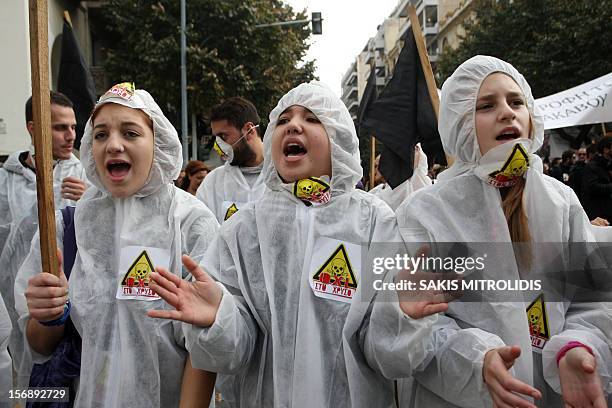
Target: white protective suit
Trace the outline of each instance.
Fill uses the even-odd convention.
[[[8,392],[13,386],[12,382],[13,378],[12,373],[12,361],[7,349],[12,326],[7,309],[4,304],[2,296],[0,296],[0,408],[9,407],[14,404],[11,401],[9,404]]]
[[[416,191],[422,188],[433,184],[432,181],[428,175],[428,163],[426,154],[420,148],[416,151],[419,157],[418,165],[414,170],[412,177],[401,184],[394,189],[391,188],[388,183],[381,183],[368,192],[380,198],[384,201],[395,211],[406,198]]]
[[[360,299],[368,268],[361,256],[361,250],[369,252],[372,242],[400,242],[394,214],[379,198],[354,188],[361,175],[357,135],[347,109],[331,90],[318,82],[299,85],[283,97],[272,112],[264,141],[265,154],[263,172],[268,189],[261,199],[246,206],[221,226],[218,237],[206,255],[203,268],[223,285],[224,294],[214,323],[209,329],[185,325],[187,344],[194,366],[226,374],[236,374],[232,398],[239,407],[393,407],[393,382],[384,378],[366,364],[357,336],[364,318],[369,311],[369,299]],[[322,123],[330,140],[332,160],[331,197],[325,204],[307,206],[291,193],[291,185],[282,182],[273,164],[271,148],[273,135],[279,115],[292,105],[300,105],[312,111]],[[353,285],[342,289],[348,297],[328,296],[316,291],[316,275],[337,267]],[[393,342],[389,332],[382,332],[383,341]],[[344,253],[341,263],[335,256]],[[396,317],[400,312],[395,304]]]
[[[215,215],[219,223],[223,223],[227,219],[246,204],[259,199],[263,196],[266,187],[264,182],[263,173],[257,168],[243,168],[236,166],[232,166],[227,161],[224,165],[215,169],[208,174],[199,187],[196,193],[196,197],[202,201]],[[257,177],[252,185],[247,180],[243,172],[250,172],[249,177]]]
[[[36,176],[33,171],[23,166],[19,159],[20,151],[10,155],[0,173],[0,225],[0,264],[2,268],[0,275],[0,293],[3,297],[14,327],[11,337],[10,347],[16,366],[20,364],[18,356],[22,354],[22,345],[21,334],[17,326],[18,315],[15,310],[13,289],[17,272],[29,251],[32,240],[38,227],[38,220]],[[86,181],[86,176],[81,162],[72,154],[70,159],[58,161],[53,170],[54,205],[57,210],[77,202],[61,197],[61,185],[64,178],[73,177]],[[18,383],[21,387],[28,384]]]
[[[175,129],[149,94],[142,90],[136,90],[134,95],[126,99],[108,92],[96,104],[115,103],[141,109],[153,120],[154,154],[152,167],[146,184],[133,196],[115,199],[106,189],[97,174],[92,153],[92,122],[88,121],[82,142],[82,160],[89,180],[94,184],[77,204],[75,215],[75,227],[78,252],[69,280],[70,300],[72,304],[71,318],[82,338],[82,355],[80,381],[75,406],[90,407],[178,407],[184,366],[187,356],[181,326],[176,322],[146,317],[147,310],[167,307],[157,296],[120,299],[120,289],[125,289],[130,276],[136,279],[149,276],[139,272],[140,261],[152,260],[159,265],[154,254],[163,253],[171,271],[186,278],[191,276],[182,268],[181,255],[188,254],[199,261],[219,227],[213,214],[196,198],[175,187],[172,182],[178,176],[182,161],[181,146]],[[28,257],[19,272],[16,283],[16,306],[20,316],[20,327],[24,327],[29,316],[23,292],[30,277],[40,272],[39,238],[37,234]],[[129,247],[137,247],[140,254],[131,266],[120,261]],[[58,243],[62,246],[63,229],[61,217],[57,217]],[[145,260],[141,251],[144,246],[148,254]]]
[[[36,176],[33,171],[23,166],[18,157],[23,152],[14,152],[0,170],[0,259],[4,269],[0,277],[0,287],[6,303],[7,308],[12,316],[13,308],[13,298],[12,289],[15,275],[27,252],[22,251],[24,246],[29,248],[37,222],[37,201]],[[75,205],[74,201],[61,198],[61,182],[68,176],[86,180],[85,172],[76,156],[72,155],[70,159],[60,161],[54,166],[53,175],[54,204],[57,210],[69,205]]]
[[[475,174],[481,155],[475,133],[474,116],[476,101],[480,86],[487,76],[496,72],[504,73],[513,78],[523,91],[532,122],[531,145],[529,152],[529,168],[525,174],[526,186],[523,195],[523,205],[528,219],[532,242],[567,243],[593,241],[589,222],[576,196],[569,187],[543,174],[541,160],[534,153],[543,143],[543,119],[536,110],[530,88],[523,76],[510,65],[496,58],[477,56],[463,63],[445,83],[442,89],[439,128],[445,151],[456,159],[453,165],[439,176],[439,183],[418,192],[405,201],[396,212],[401,233],[406,242],[472,242],[507,243],[511,241],[506,221],[501,208],[500,191]],[[410,395],[402,395],[403,406],[426,407],[488,407],[493,404],[482,377],[483,357],[488,350],[506,345],[519,345],[523,352],[512,368],[515,377],[539,389],[544,397],[535,404],[544,407],[562,406],[555,354],[571,339],[592,347],[606,393],[612,391],[609,378],[612,371],[609,337],[612,332],[612,312],[609,304],[580,304],[565,302],[545,302],[550,330],[549,337],[542,350],[532,347],[526,310],[533,298],[521,302],[498,302],[490,298],[478,303],[451,302],[448,313],[437,315],[431,342],[431,361],[414,375],[416,380]],[[488,271],[497,278],[518,279],[519,274],[512,251],[508,257],[501,259]],[[552,260],[540,254],[535,254],[529,279],[539,272],[538,265]]]
[[[19,157],[23,152],[16,152],[9,156],[4,165],[0,170],[0,253],[6,242],[14,244],[14,236],[9,239],[12,227],[20,223],[24,218],[28,218],[35,223],[37,221],[31,217],[37,217],[37,201],[36,176],[34,172],[26,167],[20,162]],[[70,176],[86,180],[84,169],[76,156],[72,155],[70,159],[58,161],[53,170],[53,179],[54,201],[57,210],[69,205],[75,205],[75,201],[64,199],[61,195],[61,186],[63,179]],[[30,236],[21,240],[30,243],[32,236]],[[12,300],[8,308],[12,310]],[[5,286],[3,281],[1,286]]]

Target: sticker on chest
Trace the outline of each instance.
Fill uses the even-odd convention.
[[[238,208],[235,203],[232,203],[230,207],[227,210],[224,216],[224,221],[229,219],[232,216],[238,211]]]
[[[550,336],[547,314],[543,294],[541,294],[532,302],[526,310],[529,324],[529,328],[532,346],[539,349],[543,349]]]
[[[131,300],[156,300],[161,299],[150,287],[151,274],[155,269],[156,266],[169,267],[169,255],[168,251],[159,248],[128,246],[121,249],[118,275],[119,279],[116,297],[118,299]]]
[[[340,244],[337,248],[318,269],[312,278],[311,284],[315,295],[342,301],[349,302],[353,297],[356,291],[358,285],[353,268],[344,244]]]

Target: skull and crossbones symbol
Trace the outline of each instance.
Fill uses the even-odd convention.
[[[346,286],[348,284],[348,280],[346,279],[345,272],[346,264],[344,260],[335,258],[330,264],[330,274],[334,276],[334,284],[342,286],[342,285]]]
[[[533,335],[534,334],[538,334],[540,331],[540,320],[542,312],[540,308],[536,306],[534,306],[529,312],[528,316],[531,330]]]
[[[149,268],[147,264],[143,262],[139,262],[139,263],[135,265],[134,270],[135,268],[135,274],[139,282],[140,286],[145,285],[143,284],[148,283],[148,278]]]
[[[313,191],[313,184],[310,182],[306,182],[308,183],[302,183],[302,185],[300,187],[301,190],[303,194],[304,194],[307,196],[311,195]]]

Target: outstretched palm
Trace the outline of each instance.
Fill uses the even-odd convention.
[[[586,348],[581,347],[577,347],[568,351],[565,355],[559,362],[559,374],[563,399],[566,406],[577,407],[587,406],[598,408],[606,408],[607,406],[603,392],[602,382],[596,367],[596,361],[594,357]]]
[[[182,260],[184,265],[194,277],[195,281],[187,281],[161,267],[156,268],[156,272],[151,275],[150,288],[176,310],[151,310],[146,314],[150,317],[157,318],[172,319],[204,327],[209,327],[214,323],[223,293],[221,289],[212,278],[187,255],[183,255]]]
[[[396,278],[396,282],[398,281],[411,282],[417,290],[397,290],[400,309],[407,315],[414,319],[419,319],[436,313],[445,312],[448,308],[448,302],[454,299],[451,295],[438,290],[422,290],[418,289],[420,280],[428,281],[435,275],[420,271],[405,270],[399,272]],[[428,245],[423,245],[417,251],[417,257],[426,257],[429,253],[430,249]]]
[[[441,291],[429,290],[397,290],[400,309],[407,315],[414,319],[419,319],[433,314],[448,311],[448,301],[453,300],[451,296]],[[397,278],[399,280],[414,282],[417,286],[420,280],[431,279],[431,274],[423,272],[417,272],[413,274],[405,270],[398,273]]]

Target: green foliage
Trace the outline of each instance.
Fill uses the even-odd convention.
[[[527,79],[536,98],[562,91],[606,74],[612,71],[612,33],[610,29],[612,21],[612,0],[584,1],[564,0],[475,0],[476,19],[465,23],[466,34],[456,50],[445,49],[439,57],[437,68],[439,85],[464,61],[477,54],[495,56],[513,64]]]
[[[187,80],[189,108],[200,116],[207,116],[213,105],[230,96],[242,96],[253,101],[264,120],[283,94],[296,85],[314,78],[314,60],[299,65],[308,49],[309,27],[299,25],[278,27],[254,28],[258,24],[305,19],[305,13],[297,13],[279,0],[187,0]],[[110,83],[134,81],[137,87],[149,90],[174,124],[179,124],[180,110],[180,0],[109,0],[102,9],[104,36],[107,40],[105,69]]]

